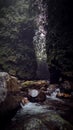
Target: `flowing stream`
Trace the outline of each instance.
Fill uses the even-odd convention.
[[[36,0],[37,6],[37,12],[39,12],[36,17],[36,21],[35,19],[37,30],[36,28],[34,39],[33,37],[33,42],[35,47],[35,51],[37,60],[37,78],[40,79],[45,79],[49,80],[49,73],[47,61],[46,46],[46,36],[47,32],[45,28],[46,24],[47,26],[47,21],[46,17],[47,13],[47,6],[46,1],[44,5],[43,3],[43,0]]]
[[[49,130],[49,126],[48,128],[46,127],[44,127],[44,122],[41,127],[40,124],[40,123],[43,119],[46,123],[47,121],[49,125],[50,123],[50,127],[51,126],[50,122],[52,121],[52,126],[54,122],[55,123],[56,120],[56,123],[57,121],[56,126],[58,126],[60,120],[60,125],[63,127],[63,124],[62,123],[64,120],[60,118],[62,117],[58,116],[61,114],[64,114],[65,112],[67,116],[67,113],[66,112],[70,111],[69,110],[69,107],[67,107],[64,101],[58,98],[56,98],[57,92],[58,92],[61,90],[57,88],[55,91],[54,90],[48,98],[46,95],[46,101],[42,103],[38,103],[34,102],[36,103],[29,102],[24,105],[21,102],[20,106],[21,104],[21,109],[18,110],[16,114],[12,119],[10,124],[9,124],[5,130],[11,130],[9,129],[14,130],[39,130],[40,127],[40,130]],[[38,127],[38,129],[35,128]],[[69,114],[71,114],[70,112]],[[60,128],[58,129],[60,130]],[[50,130],[52,130],[51,128]],[[61,121],[62,120],[62,122]]]
[[[20,117],[24,117],[23,116],[28,114],[29,115],[36,115],[49,112],[52,111],[48,108],[50,107],[46,104],[47,105],[43,104],[44,105],[37,103],[27,102],[29,103],[27,103],[24,105],[21,103],[20,102],[21,108],[17,113],[16,116],[11,120],[15,120]],[[61,89],[56,89],[55,91],[51,93],[51,96],[47,96],[46,94],[46,99],[49,100],[51,99],[52,100],[63,102],[61,99],[57,98],[56,99],[57,91],[57,90],[61,91],[59,90]]]

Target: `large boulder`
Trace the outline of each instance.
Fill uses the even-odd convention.
[[[9,75],[8,73],[4,72],[0,72],[0,103],[4,101],[10,93],[10,92],[14,92],[19,91],[19,88],[20,86],[17,78]]]
[[[34,102],[42,102],[46,100],[46,94],[43,92],[39,90],[35,89],[30,89],[28,95],[28,97],[29,101]]]
[[[38,96],[39,92],[37,89],[29,89],[28,92],[28,100],[31,102],[36,102],[36,97]]]
[[[25,81],[21,83],[23,84],[21,84],[23,89],[25,90],[25,88],[40,89],[43,88],[41,87],[47,88],[50,82],[45,80],[39,80],[35,81]]]
[[[36,118],[32,118],[28,120],[28,123],[24,124],[24,126],[23,130],[48,130],[47,126],[44,124],[43,123],[40,119]]]
[[[28,96],[29,101],[34,102],[41,102],[45,101],[46,97],[46,92],[47,88],[49,85],[49,81],[43,80],[39,80],[35,81],[22,81],[21,84],[21,91],[24,92],[24,96],[27,97]]]
[[[21,118],[22,117],[17,117],[16,122],[14,119],[11,125],[7,130],[11,129],[12,130],[73,130],[73,126],[65,120],[59,116],[56,112],[47,112],[49,113],[45,113],[34,115],[34,113],[32,117],[32,115],[30,116],[28,116],[28,115]]]
[[[47,128],[48,126],[48,130],[66,130],[64,129],[69,130],[73,130],[73,126],[68,122],[62,118],[55,112],[49,112],[45,114],[44,114],[40,117],[43,123],[46,124]]]
[[[39,118],[34,118],[28,119],[28,120],[24,125],[24,129],[22,130],[37,130],[35,129],[40,130],[38,129],[43,130],[73,130],[73,126],[62,118],[57,114],[53,112],[49,113],[48,113],[40,115]]]
[[[14,110],[14,114],[16,110],[17,111],[19,107],[19,103],[21,99],[21,96],[18,95],[19,89],[20,86],[18,81],[17,78],[14,77],[9,75],[8,73],[4,72],[0,72],[0,121],[1,119],[4,123],[4,120],[7,120],[8,117],[10,120],[11,115],[13,112]]]

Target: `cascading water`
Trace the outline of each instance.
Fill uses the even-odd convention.
[[[35,47],[35,51],[37,60],[37,78],[40,79],[44,79],[49,80],[49,73],[47,61],[46,46],[46,35],[47,31],[46,31],[45,27],[47,23],[46,14],[47,9],[47,5],[45,1],[45,4],[43,4],[43,0],[36,0],[37,6],[37,12],[38,10],[39,14],[37,14],[36,20],[36,24],[37,30],[36,28],[34,39],[33,37],[33,42]]]

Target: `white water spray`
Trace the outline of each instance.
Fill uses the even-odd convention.
[[[50,96],[46,95],[47,100],[48,99],[55,100],[63,102],[62,100],[56,97],[59,92],[60,94],[60,89],[58,88],[53,92],[52,92]]]
[[[49,111],[49,106],[45,105],[41,105],[37,103],[32,103],[30,102],[24,105],[21,105],[22,107],[19,111],[18,110],[15,116],[15,117],[12,118],[12,121],[14,121],[20,118],[21,117],[26,117],[24,116],[28,115],[26,116],[31,115],[29,116],[33,115],[37,115],[41,114],[52,111],[50,109]]]
[[[45,1],[45,5],[43,4],[43,0],[36,0],[37,6],[38,7],[37,10],[39,13],[40,14],[37,14],[36,20],[36,24],[37,30],[36,28],[34,39],[33,37],[33,42],[35,47],[35,51],[37,60],[37,66],[38,64],[37,71],[37,77],[40,79],[47,79],[48,81],[49,77],[49,74],[47,61],[46,46],[46,37],[47,31],[45,29],[46,24],[47,26],[46,12],[47,6]]]

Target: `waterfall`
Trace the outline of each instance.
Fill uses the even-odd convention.
[[[47,32],[45,28],[45,27],[47,23],[46,15],[47,5],[45,1],[45,4],[43,4],[43,0],[36,0],[37,6],[37,11],[38,13],[36,17],[36,21],[35,19],[37,30],[36,28],[34,39],[33,37],[33,42],[35,47],[35,51],[37,60],[37,73],[36,71],[37,75],[37,78],[40,79],[44,79],[49,80],[49,73],[47,61],[46,46],[46,36]]]

